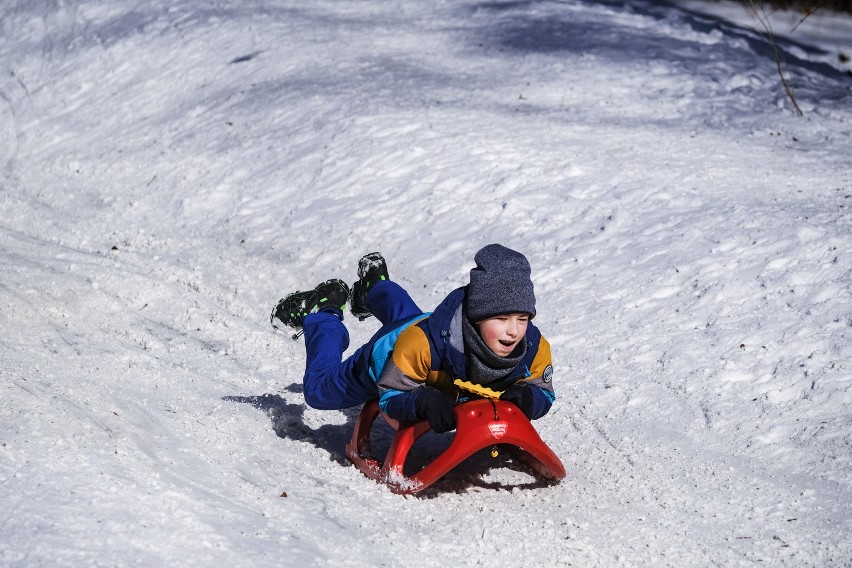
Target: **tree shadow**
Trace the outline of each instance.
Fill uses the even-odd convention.
[[[629,2],[614,0],[584,0],[585,4],[612,7],[613,18],[575,19],[576,11],[564,10],[557,12],[538,8],[553,3],[534,0],[501,2],[489,0],[472,5],[465,9],[491,14],[490,24],[472,39],[481,46],[489,46],[504,51],[514,51],[522,54],[568,52],[581,55],[587,53],[622,61],[634,59],[694,62],[689,68],[700,69],[702,64],[714,60],[729,60],[743,57],[735,53],[713,53],[731,49],[731,42],[711,42],[696,50],[694,38],[682,40],[675,37],[662,26],[636,27],[634,18],[618,16],[638,15],[664,23],[675,21],[704,36],[717,32],[747,45],[751,51],[768,61],[774,62],[774,47],[757,28],[759,24],[756,20],[754,29],[677,5],[667,0],[649,0],[645,2]],[[832,79],[847,78],[844,72],[828,64],[803,58],[800,54],[825,55],[826,50],[788,38],[775,37],[775,41],[786,65],[806,69]]]

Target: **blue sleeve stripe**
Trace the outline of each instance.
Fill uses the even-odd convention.
[[[382,411],[389,416],[395,419],[405,421],[415,421],[418,419],[416,413],[416,401],[421,389],[417,388],[409,391],[388,390],[382,394],[379,401],[379,405]]]
[[[396,390],[392,389],[389,389],[380,395],[379,404],[380,408],[383,412],[387,413],[387,405],[391,398],[404,394],[403,391]]]
[[[396,341],[401,333],[411,325],[429,316],[430,312],[416,316],[386,334],[377,340],[372,347],[369,368],[369,374],[372,380],[377,383],[382,373],[393,350]]]

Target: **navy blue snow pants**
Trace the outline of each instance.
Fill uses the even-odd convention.
[[[376,341],[405,322],[423,313],[403,288],[394,282],[387,280],[376,283],[366,296],[366,306],[383,325],[369,341],[344,361],[341,357],[349,345],[349,333],[339,317],[331,312],[318,312],[305,317],[303,327],[307,355],[304,379],[304,394],[306,403],[311,407],[324,410],[341,409],[359,405],[379,396],[377,385],[369,375],[370,357]]]

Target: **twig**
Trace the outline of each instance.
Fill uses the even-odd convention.
[[[818,10],[818,7],[814,7],[809,9],[801,19],[792,27],[791,32],[795,32],[796,30],[804,21]]]
[[[803,113],[798,104],[790,86],[784,76],[782,66],[783,62],[780,51],[775,40],[770,21],[762,7],[758,7],[754,0],[747,0],[751,11],[763,27],[764,31],[762,32],[768,40],[773,50],[774,57],[779,76],[786,95],[791,102],[793,106],[797,116],[802,117]]]

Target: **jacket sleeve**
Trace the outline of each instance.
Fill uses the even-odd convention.
[[[396,342],[392,353],[378,381],[380,396],[379,404],[382,411],[392,418],[407,421],[416,421],[416,401],[420,388],[426,384],[431,366],[431,351],[427,337],[420,327],[413,325],[401,333]]]
[[[379,403],[382,410],[390,417],[401,421],[414,422],[419,420],[416,414],[416,401],[422,389],[416,389],[411,391],[401,392],[397,392],[393,395],[386,398],[382,396]]]
[[[553,371],[550,344],[545,338],[541,336],[538,349],[530,369],[530,376],[525,379],[533,389],[533,400],[532,419],[537,419],[547,414],[556,398],[552,382]]]
[[[530,418],[531,420],[535,420],[547,414],[552,406],[553,400],[548,395],[546,391],[536,386],[530,386],[533,394],[533,403]]]

